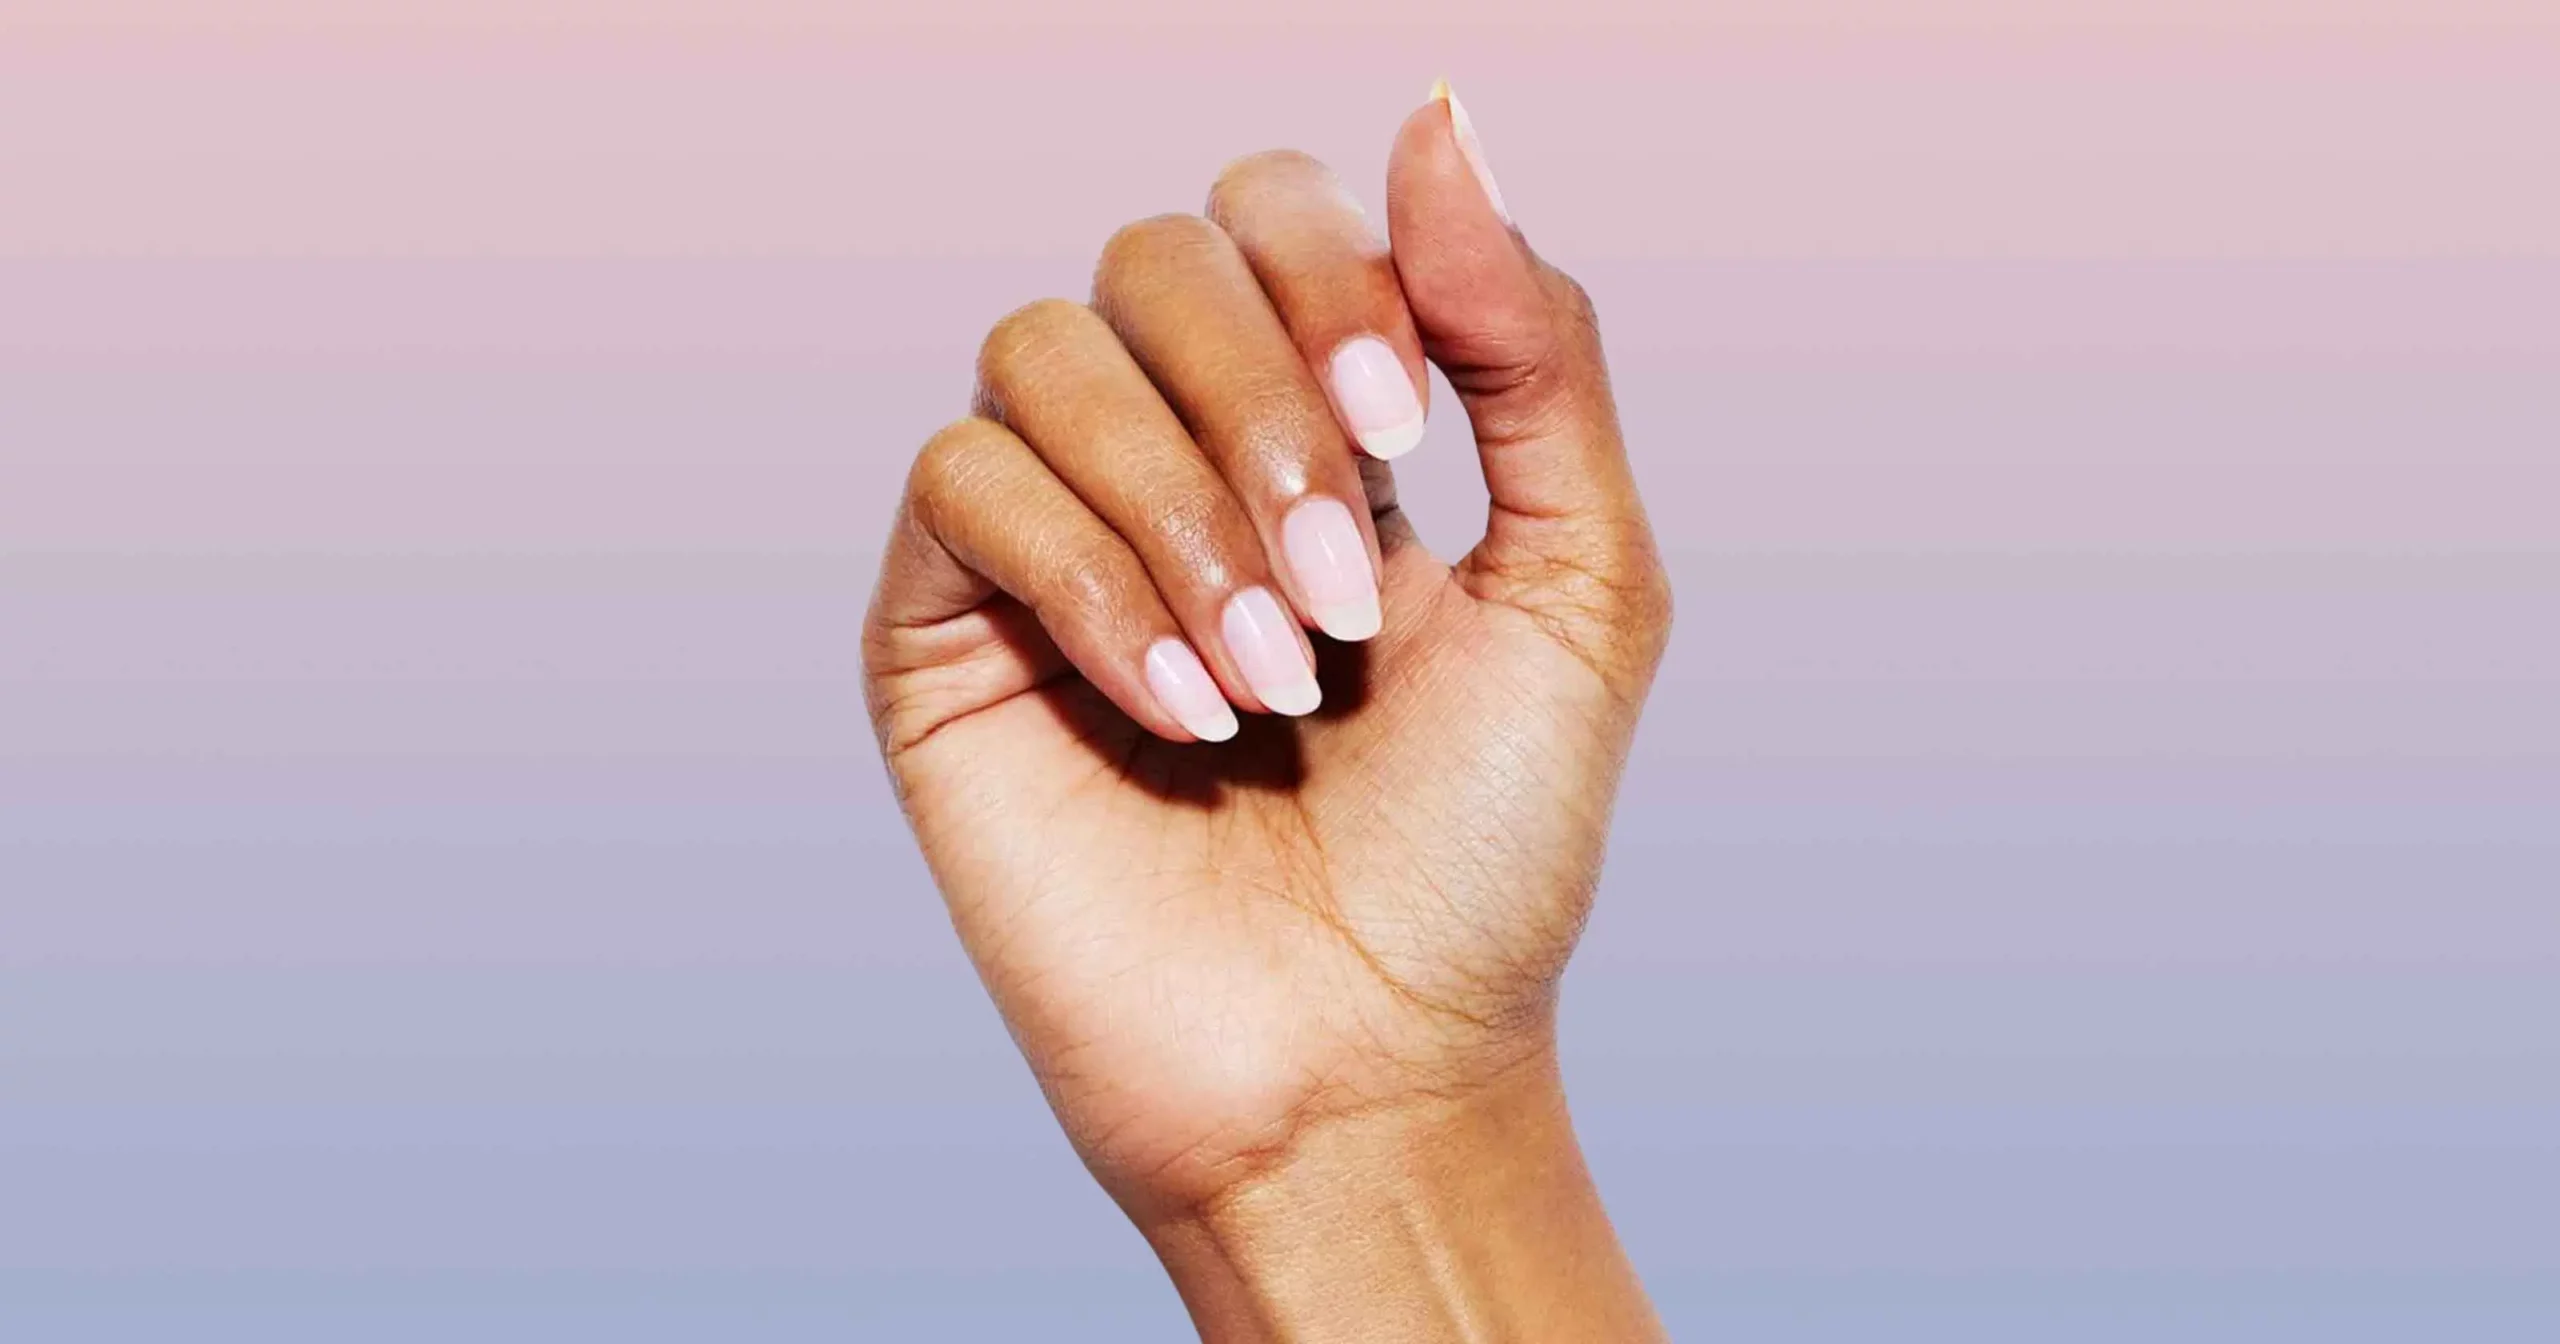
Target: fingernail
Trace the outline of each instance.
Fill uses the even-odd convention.
[[[1457,146],[1498,216],[1508,225],[1513,222],[1468,115],[1446,78],[1437,81],[1432,94],[1448,106]]]
[[[1377,582],[1363,538],[1349,509],[1337,499],[1313,495],[1295,506],[1283,520],[1283,549],[1297,584],[1308,600],[1317,625],[1336,640],[1363,641],[1377,634],[1382,624]]]
[[[1319,706],[1321,695],[1311,667],[1296,637],[1295,624],[1268,588],[1254,587],[1234,595],[1223,612],[1222,627],[1225,641],[1250,687],[1268,709],[1286,715],[1304,715]]]
[[[1425,414],[1413,383],[1394,349],[1377,336],[1362,335],[1344,342],[1331,356],[1330,375],[1335,398],[1358,443],[1369,456],[1383,460],[1396,458],[1418,445],[1425,433]]]
[[[1182,640],[1170,637],[1159,640],[1145,653],[1145,680],[1161,705],[1191,734],[1207,742],[1225,741],[1237,734],[1240,726],[1231,706],[1193,650]]]

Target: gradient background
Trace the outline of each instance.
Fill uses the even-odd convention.
[[[2545,1341],[2560,1337],[2560,7],[2519,3],[1347,3],[865,3],[0,0],[0,1340],[1116,1340],[1185,1338],[1180,1309],[1139,1242],[1076,1166],[962,958],[886,793],[857,695],[855,628],[905,457],[964,404],[977,335],[1024,299],[1082,294],[1090,255],[1118,222],[1196,203],[1224,159],[1283,143],[1326,156],[1375,204],[1390,131],[1438,73],[1457,77],[1527,232],[1595,291],[1684,614],[1627,786],[1604,900],[1567,988],[1568,1065],[1589,1150],[1634,1254],[1681,1338],[1765,1341]],[[1426,537],[1463,548],[1482,502],[1446,388],[1431,441],[1403,472]]]

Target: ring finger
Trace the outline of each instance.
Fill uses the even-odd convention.
[[[1056,299],[1025,307],[1000,322],[982,349],[979,371],[983,409],[1022,438],[1063,482],[1138,553],[1160,592],[1230,700],[1242,707],[1296,715],[1311,712],[1320,700],[1310,648],[1279,597],[1264,548],[1245,509],[1108,327],[1091,309]]]
[[[1367,640],[1381,629],[1376,539],[1353,454],[1334,411],[1234,240],[1216,225],[1196,216],[1163,216],[1126,227],[1107,244],[1095,280],[1096,307],[1211,461],[1245,511],[1282,586],[1301,617],[1338,640]]]

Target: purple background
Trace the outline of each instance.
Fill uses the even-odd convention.
[[[1436,73],[1457,75],[1524,226],[1595,292],[1683,615],[1626,787],[1603,903],[1567,987],[1567,1062],[1585,1138],[1630,1247],[1682,1339],[2539,1341],[2560,1337],[2560,137],[2560,18],[2533,4],[2016,5],[1301,5],[1283,17],[1150,3],[941,5],[919,20],[801,4],[94,5],[0,14],[0,1338],[32,1341],[1177,1339],[1182,1316],[1143,1247],[1074,1163],[952,939],[873,758],[856,685],[856,628],[905,456],[964,404],[976,336],[1021,300],[1073,294],[1114,223],[1193,204],[1224,158],[1283,142],[1329,157],[1374,204],[1388,133]],[[1427,538],[1462,549],[1482,502],[1447,389],[1431,440],[1402,472]]]

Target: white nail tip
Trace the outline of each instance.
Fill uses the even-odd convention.
[[[1319,686],[1311,677],[1267,689],[1257,688],[1257,692],[1271,711],[1286,716],[1303,716],[1312,712],[1321,705],[1321,692]]]
[[[1329,636],[1341,642],[1360,642],[1375,637],[1382,628],[1382,614],[1375,605],[1332,605],[1318,608],[1314,613],[1318,626]]]
[[[1358,442],[1367,455],[1380,460],[1390,460],[1403,456],[1419,445],[1425,436],[1427,426],[1423,419],[1416,418],[1401,425],[1382,430],[1364,431],[1358,434]]]

